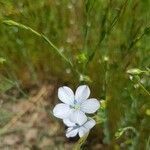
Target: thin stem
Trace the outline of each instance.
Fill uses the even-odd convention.
[[[90,18],[90,14],[94,6],[95,2],[95,0],[93,1],[87,0],[85,3],[85,19],[86,17],[85,26],[85,33],[84,38],[83,49],[87,56],[88,55],[89,55],[88,49],[87,48],[88,40],[90,29],[91,23]],[[86,63],[87,65],[87,60],[86,60],[83,65],[82,72],[83,74],[87,74],[87,67]]]
[[[73,66],[72,62],[68,59],[66,57],[63,53],[61,53],[57,47],[44,35],[42,34],[40,34],[40,38],[41,37],[54,49],[55,49],[60,56],[73,68]]]
[[[112,21],[110,25],[107,30],[102,32],[101,35],[101,36],[96,46],[91,55],[90,55],[86,65],[87,66],[94,57],[98,49],[98,48],[104,40],[104,38],[105,40],[107,36],[108,37],[112,31],[114,27],[118,22],[122,15],[124,13],[127,6],[129,0],[125,0],[125,1],[119,10],[117,15],[116,16]],[[110,5],[111,5],[111,2],[109,2],[108,7],[106,10],[106,16],[107,17]],[[107,23],[105,19],[105,23],[104,21],[105,24],[103,25],[104,27],[106,23]],[[106,18],[104,18],[106,19],[108,18]]]
[[[146,146],[146,150],[149,150],[150,146],[150,137],[149,135]]]
[[[143,32],[140,36],[133,40],[129,46],[128,49],[129,51],[141,38],[142,40],[142,38],[145,34],[145,32]]]
[[[59,56],[61,56],[62,59],[68,64],[70,64],[68,65],[72,68],[73,72],[74,70],[79,77],[80,75],[80,74],[78,70],[74,68],[74,66],[72,62],[61,52],[60,51],[44,34],[39,33],[31,28],[22,24],[19,23],[12,20],[4,20],[3,23],[8,25],[11,26],[16,26],[23,29],[27,30],[33,33],[37,36],[45,40],[55,51]]]
[[[150,96],[150,92],[142,85],[140,81],[138,81],[139,86]]]

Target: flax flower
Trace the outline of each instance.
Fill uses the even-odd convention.
[[[63,121],[66,126],[68,126],[68,128],[66,132],[66,136],[67,138],[71,137],[75,137],[78,133],[80,138],[81,137],[82,137],[90,131],[90,129],[94,127],[96,123],[95,120],[91,119],[93,118],[88,118],[86,122],[85,122],[81,125],[80,125],[76,123],[70,122],[70,120],[68,119],[64,119]]]
[[[90,90],[88,86],[86,85],[82,85],[78,87],[75,93],[74,95],[74,93],[69,87],[65,86],[59,88],[58,91],[58,98],[64,103],[60,103],[55,106],[53,110],[53,112],[54,116],[59,118],[62,119],[69,119],[71,122],[76,123],[79,125],[83,125],[87,120],[87,118],[86,114],[92,114],[96,112],[100,106],[100,104],[98,100],[94,98],[90,98],[89,100],[90,92]]]

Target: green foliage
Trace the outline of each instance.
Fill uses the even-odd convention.
[[[0,1],[0,18],[1,22],[0,27],[0,73],[8,79],[15,79],[15,84],[18,88],[33,84],[39,84],[39,82],[52,79],[50,75],[55,76],[59,79],[74,86],[81,83],[86,83],[90,85],[92,89],[93,96],[103,100],[104,98],[107,103],[106,107],[100,110],[95,118],[101,126],[105,136],[103,142],[108,145],[113,149],[116,145],[121,149],[121,144],[125,145],[132,145],[132,149],[148,149],[150,141],[149,135],[150,131],[149,111],[150,107],[149,97],[150,85],[149,77],[150,73],[150,42],[149,44],[150,22],[149,0],[116,0],[106,1],[102,0],[68,1],[64,0],[58,1],[36,0],[36,4],[34,0],[18,1]],[[13,84],[2,79],[0,89],[6,91],[11,88]],[[137,132],[133,139],[124,134],[130,129]],[[125,138],[118,145],[118,140],[122,139],[122,135]],[[79,149],[85,140],[78,144]],[[68,69],[72,69],[70,73],[66,73]],[[117,134],[118,139],[114,136]],[[130,149],[129,147],[125,148]]]
[[[6,78],[2,77],[1,76],[0,83],[0,92],[3,93],[9,90],[10,89],[15,86],[15,82],[12,81]]]

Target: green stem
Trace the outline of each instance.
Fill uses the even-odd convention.
[[[106,38],[107,37],[108,37],[113,30],[114,26],[118,23],[122,15],[125,11],[129,0],[125,0],[125,1],[118,12],[116,16],[112,21],[110,24],[110,25],[107,30],[102,31],[101,36],[97,44],[96,45],[96,46],[91,54],[88,59],[86,66],[92,61],[97,51],[101,44]],[[108,8],[106,10],[106,16],[107,18],[108,14],[109,8],[111,4],[109,1],[108,6]],[[105,19],[103,26],[103,28],[105,27],[107,22],[106,22],[107,20]]]
[[[147,93],[150,97],[150,92],[142,85],[140,81],[138,81],[139,86],[146,92],[144,93]]]
[[[73,72],[75,70],[76,73],[79,77],[80,74],[78,70],[74,68],[74,66],[72,62],[61,52],[60,51],[44,34],[39,33],[31,28],[22,24],[19,23],[12,20],[4,20],[3,23],[8,25],[11,26],[16,26],[23,29],[27,30],[31,32],[37,36],[41,38],[49,44],[55,51],[59,56],[61,56],[62,59],[68,64],[70,64],[68,65],[72,68]]]

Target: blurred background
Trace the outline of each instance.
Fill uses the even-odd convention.
[[[97,125],[91,132],[86,142],[82,145],[83,149],[91,150],[102,149],[134,149],[139,150],[144,149],[148,150],[150,146],[150,97],[149,93],[150,89],[149,71],[150,63],[150,0],[49,0],[0,0],[0,99],[0,150],[11,149],[26,150],[30,149],[53,150],[71,150],[76,144],[78,138],[70,139],[65,139],[65,128],[60,120],[54,118],[51,112],[55,104],[58,103],[57,94],[57,88],[65,84],[75,90],[79,84],[89,84],[91,91],[91,97],[95,97],[100,100],[105,100],[107,105],[105,109],[98,112],[98,118],[101,123]],[[32,28],[36,31],[45,35],[73,65],[71,66],[47,43],[41,38],[29,31],[22,29],[18,26],[5,24],[3,20],[12,20]],[[138,67],[139,72],[128,74],[127,70]],[[121,134],[120,138],[116,138],[116,133]],[[75,74],[76,70],[78,70],[78,74]]]

